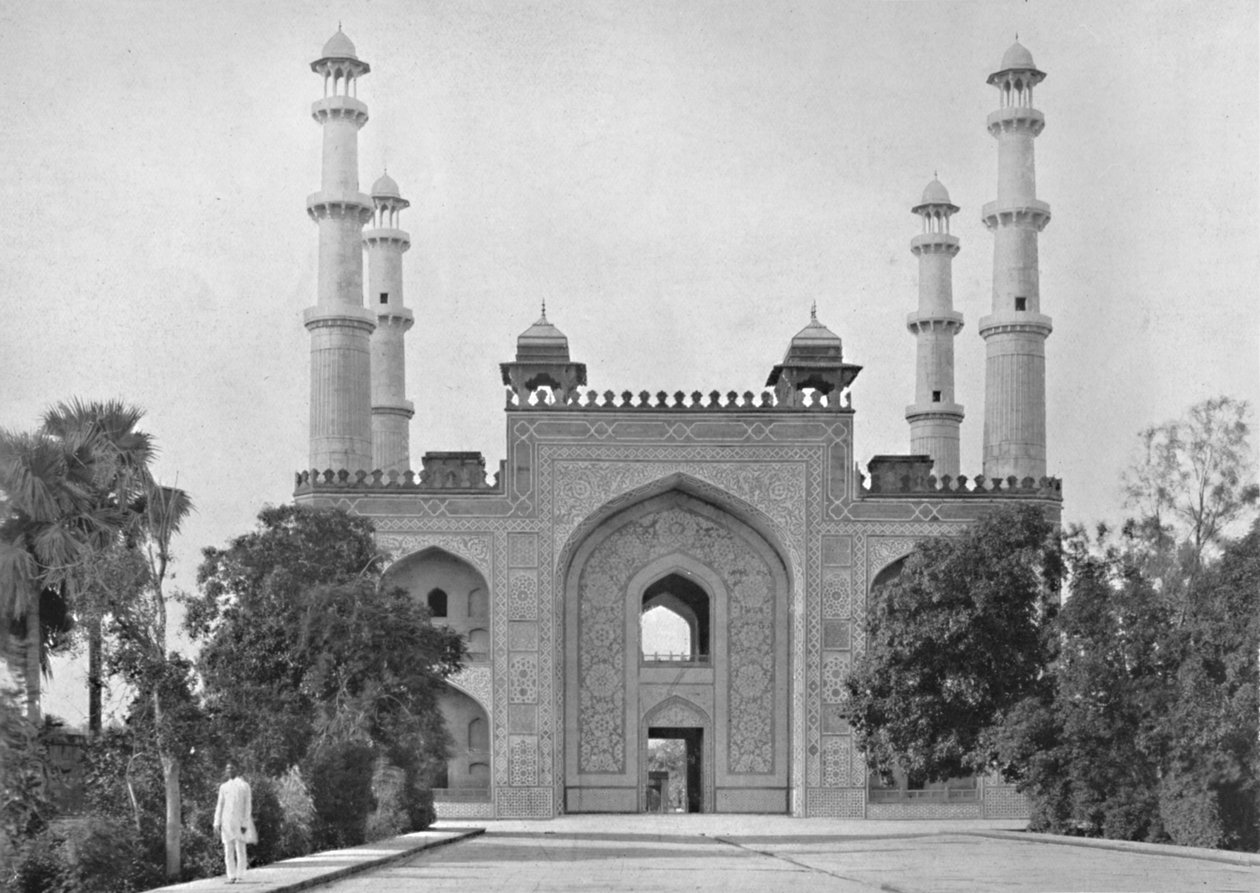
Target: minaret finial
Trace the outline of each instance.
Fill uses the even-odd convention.
[[[541,302],[541,316],[543,321],[546,321],[546,302],[544,297]]]
[[[935,168],[933,173],[934,179],[939,179],[938,171]]]
[[[817,305],[815,299],[811,304],[811,322],[817,322]]]

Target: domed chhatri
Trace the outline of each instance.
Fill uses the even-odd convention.
[[[341,58],[358,60],[354,44],[340,29],[332,35],[324,45],[320,55],[324,58]]]
[[[939,180],[934,178],[924,189],[920,204],[951,204],[950,197],[946,188]]]
[[[373,184],[371,188],[371,196],[376,197],[401,198],[399,187],[395,180],[386,173],[383,173]]]
[[[569,344],[566,336],[546,318],[546,307],[544,301],[540,318],[518,337],[516,357],[517,361],[566,363],[570,362]]]
[[[1031,52],[1016,40],[1006,51],[1002,58],[1000,70],[1014,70],[1018,69],[1029,70],[1037,70]]]
[[[951,200],[947,188],[935,177],[924,189],[919,203],[911,208],[911,212],[917,214],[924,214],[934,210],[944,209],[948,215],[955,213],[960,209]]]
[[[807,363],[823,361],[840,361],[842,354],[842,343],[840,338],[817,319],[816,304],[811,307],[810,322],[792,338],[783,363]]]

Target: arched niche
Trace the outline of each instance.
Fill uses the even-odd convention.
[[[483,575],[466,560],[435,546],[408,555],[391,565],[385,575],[385,585],[400,587],[431,609],[435,622],[453,629],[468,638],[474,629],[486,630],[489,626],[488,587]]]
[[[480,778],[471,768],[478,763],[487,763],[491,758],[489,718],[484,708],[469,695],[450,685],[445,685],[439,697],[439,706],[451,739],[451,746],[446,768],[446,788],[463,790],[488,787],[488,781]]]
[[[633,812],[641,806],[641,749],[634,744],[644,714],[671,685],[689,685],[711,716],[713,809],[728,812],[787,812],[791,745],[788,730],[791,583],[784,556],[754,528],[726,508],[673,489],[644,500],[604,519],[574,548],[563,577],[565,758],[566,810],[571,811]],[[662,678],[662,670],[639,664],[639,621],[642,609],[668,587],[652,588],[673,575],[694,583],[709,596],[712,666],[681,667],[687,681]]]

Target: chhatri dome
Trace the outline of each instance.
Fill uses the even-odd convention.
[[[1022,69],[1035,70],[1036,66],[1030,51],[1016,40],[1006,51],[1003,55],[1000,68],[1004,70]]]
[[[934,178],[925,188],[923,192],[920,204],[952,204],[947,190],[942,183],[938,179]]]
[[[338,30],[324,45],[322,51],[322,58],[347,58],[357,60],[356,50],[351,40],[339,28]]]
[[[542,316],[517,338],[516,362],[536,362],[569,363],[570,357],[567,337],[547,319],[545,301],[542,306]]]
[[[811,307],[811,315],[810,322],[792,338],[784,359],[784,364],[800,365],[821,362],[839,362],[842,354],[841,338],[817,320],[816,305]]]
[[[371,188],[371,195],[375,197],[384,197],[401,198],[399,187],[395,180],[386,173],[385,173],[374,182]]]

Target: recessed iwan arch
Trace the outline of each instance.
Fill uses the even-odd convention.
[[[564,578],[565,714],[564,766],[567,811],[631,812],[641,808],[648,713],[673,694],[685,690],[692,704],[711,718],[702,749],[704,808],[722,812],[788,812],[791,750],[787,720],[789,712],[789,577],[783,557],[759,532],[728,511],[677,489],[649,497],[606,517],[578,544]],[[668,662],[640,659],[638,622],[645,604],[673,599],[687,613],[703,614],[712,660],[672,666]]]

